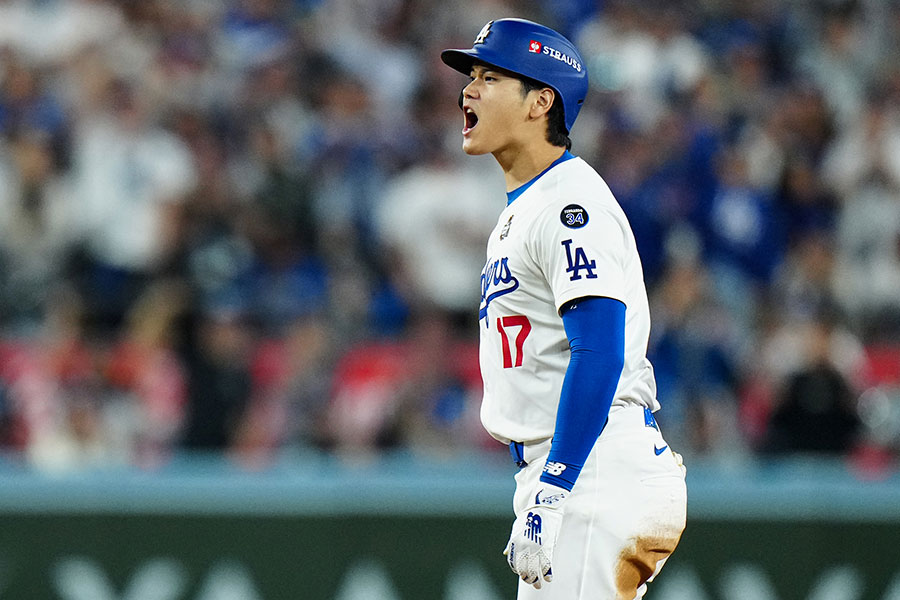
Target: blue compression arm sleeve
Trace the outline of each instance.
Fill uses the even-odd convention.
[[[561,315],[570,346],[571,354],[561,393],[552,446],[540,480],[571,490],[589,454],[606,423],[615,392],[624,364],[624,335],[626,306],[620,301],[603,297],[589,297],[570,303]]]

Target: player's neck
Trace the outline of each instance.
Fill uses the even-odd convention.
[[[504,173],[507,192],[513,191],[531,180],[545,170],[566,151],[563,148],[542,141],[527,147],[510,147],[494,153],[494,157],[500,165]]]

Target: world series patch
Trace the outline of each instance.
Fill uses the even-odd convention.
[[[575,204],[569,204],[560,212],[560,219],[563,225],[570,228],[580,228],[586,225],[589,219],[587,211],[579,205]]]

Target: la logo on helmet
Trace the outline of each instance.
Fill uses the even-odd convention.
[[[486,38],[490,33],[491,27],[494,21],[492,20],[485,24],[481,30],[472,45],[480,44],[484,44]]]
[[[534,53],[540,53],[542,50],[542,45],[539,41],[533,40],[531,40],[530,43],[529,48],[529,52]]]

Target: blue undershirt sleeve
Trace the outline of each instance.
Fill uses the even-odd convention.
[[[551,449],[540,481],[571,490],[589,454],[605,425],[624,364],[624,335],[626,307],[621,301],[604,297],[587,297],[570,303],[563,308],[562,320],[570,344],[571,354],[563,383]]]

